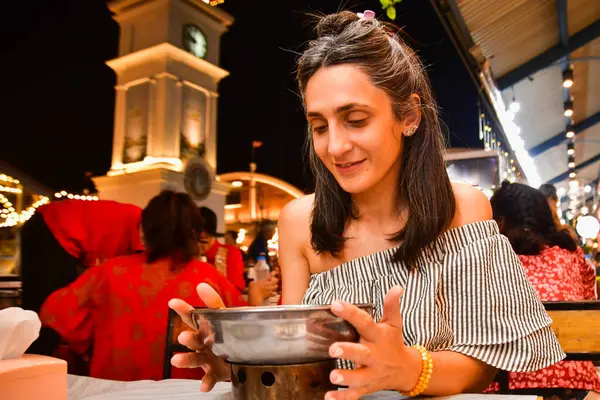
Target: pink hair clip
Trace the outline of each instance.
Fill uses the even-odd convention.
[[[360,19],[371,20],[375,18],[376,16],[375,12],[370,10],[365,10],[364,13],[357,13],[357,15]]]

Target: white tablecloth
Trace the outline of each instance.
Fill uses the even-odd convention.
[[[120,382],[68,375],[68,400],[205,400],[233,400],[230,383],[219,383],[211,393],[199,393],[200,382],[196,380],[176,380]],[[537,400],[536,396],[515,396],[493,395],[470,394],[436,398],[441,400]],[[380,392],[363,398],[365,400],[397,400],[401,398],[397,392]]]

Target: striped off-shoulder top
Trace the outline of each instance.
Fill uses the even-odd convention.
[[[401,311],[403,319],[403,334],[406,345],[422,345],[431,351],[454,351],[473,357],[499,369],[518,372],[538,370],[562,360],[565,356],[550,327],[551,321],[525,273],[508,240],[499,233],[497,224],[493,221],[483,221],[452,229],[441,235],[434,244],[422,252],[415,268],[409,270],[404,264],[392,261],[393,248],[348,261],[328,271],[312,275],[302,303],[315,305],[329,304],[335,300],[357,303],[369,303],[373,305],[373,316],[377,321],[382,317],[384,296],[391,287],[399,285],[406,289],[401,301]]]

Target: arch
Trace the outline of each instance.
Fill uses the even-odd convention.
[[[225,181],[229,182],[238,180],[239,181],[250,181],[251,177],[257,182],[273,186],[289,194],[295,198],[298,198],[304,195],[302,191],[296,187],[282,180],[269,175],[258,173],[252,173],[248,171],[235,172],[225,173],[217,176],[217,179],[221,181]]]

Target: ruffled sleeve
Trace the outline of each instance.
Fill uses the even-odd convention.
[[[478,359],[498,369],[518,372],[539,370],[563,359],[565,355],[550,327],[551,321],[521,265],[508,240],[499,233],[495,222],[490,221],[468,225],[449,232],[445,235],[446,253],[442,259],[442,284],[438,286],[445,301],[437,303],[439,314],[447,317],[448,327],[453,331],[453,340],[448,345],[447,350],[455,351]]]

